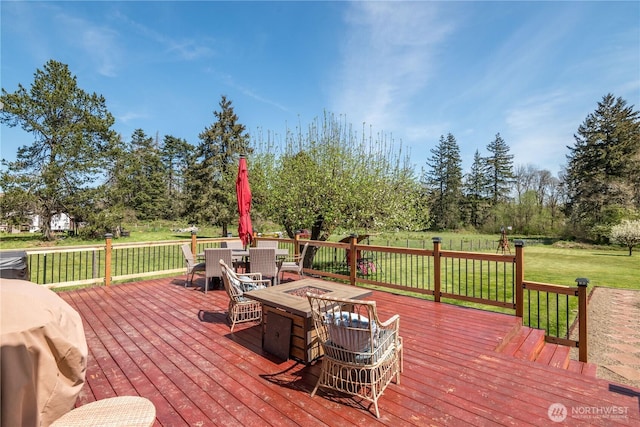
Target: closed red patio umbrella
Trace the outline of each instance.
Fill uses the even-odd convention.
[[[249,245],[251,243],[253,231],[250,215],[251,205],[251,192],[249,183],[246,159],[244,156],[240,156],[238,172],[236,183],[237,202],[238,206],[239,220],[238,233],[240,238],[245,246]]]

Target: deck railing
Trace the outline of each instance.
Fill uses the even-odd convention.
[[[353,285],[364,284],[406,292],[433,296],[434,300],[462,301],[478,306],[492,306],[503,312],[512,313],[522,318],[524,325],[545,330],[546,341],[579,348],[579,360],[587,362],[587,279],[577,279],[578,287],[524,281],[524,245],[522,241],[515,241],[515,254],[498,254],[441,250],[441,239],[433,238],[433,249],[386,247],[360,244],[355,237],[350,243],[339,243],[311,241],[312,248],[305,263],[305,273],[346,281]],[[299,248],[302,243],[296,242],[293,247]]]
[[[522,317],[524,325],[545,330],[548,341],[579,348],[580,361],[586,361],[586,300],[587,279],[578,279],[578,287],[537,283],[524,280],[524,244],[520,241],[515,241],[515,254],[499,254],[442,250],[440,238],[433,238],[433,249],[421,248],[378,246],[359,243],[354,235],[349,243],[289,239],[261,238],[267,240],[278,240],[280,248],[287,248],[292,253],[299,253],[304,243],[310,244],[304,266],[307,274],[343,281],[353,285],[364,284],[412,294],[431,296],[437,303],[442,300],[493,309]],[[193,233],[190,240],[114,244],[108,234],[104,245],[97,245],[59,249],[27,249],[31,281],[50,287],[63,287],[94,284],[110,285],[113,281],[185,273],[184,260],[180,246],[189,243],[194,254],[201,254],[208,247],[220,247],[223,242],[234,238],[201,239]]]

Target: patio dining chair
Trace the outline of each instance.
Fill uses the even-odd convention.
[[[277,249],[278,247],[278,241],[274,240],[266,240],[258,239],[256,242],[256,247],[261,248],[272,248]]]
[[[235,273],[229,265],[222,260],[218,260],[223,274],[222,276],[224,287],[230,299],[228,307],[228,319],[230,323],[231,332],[233,332],[234,328],[237,323],[252,321],[259,321],[262,317],[262,307],[260,302],[245,297],[243,293],[251,290],[264,288],[270,285],[270,280],[262,278],[260,274],[252,273],[239,275]]]
[[[241,240],[234,240],[230,241],[225,241],[221,242],[221,247],[224,248],[243,250],[244,246]]]
[[[372,403],[375,409],[375,414],[379,419],[378,399],[393,379],[399,385],[402,368],[402,340],[399,334],[399,314],[394,315],[385,322],[380,322],[377,314],[375,301],[356,300],[317,295],[309,293],[307,295],[311,308],[314,327],[323,350],[321,373],[311,394],[312,398],[320,387],[335,390],[359,397]]]
[[[221,248],[228,248],[234,251],[244,251],[245,249],[244,245],[241,240],[234,240],[230,241],[225,241],[221,242]],[[245,266],[245,257],[241,255],[233,255],[233,264],[236,269],[241,266]]]
[[[181,246],[181,247],[185,261],[187,271],[186,272],[186,279],[184,285],[186,287],[188,283],[193,284],[193,278],[195,273],[205,273],[205,262],[197,263],[191,250],[190,244],[185,244]],[[189,275],[191,275],[191,279],[189,281]]]
[[[276,258],[276,252],[275,248],[257,248],[251,247],[249,250],[249,266],[251,273],[260,273],[263,277],[267,277],[273,279],[273,284],[277,285],[279,281],[278,278],[278,273],[279,267]]]
[[[297,272],[300,278],[304,277],[303,266],[304,261],[307,250],[309,246],[309,243],[305,243],[303,249],[299,255],[295,255],[291,258],[284,259],[280,266],[280,282],[284,277],[284,271],[290,271]]]
[[[228,265],[233,265],[232,249],[227,248],[206,248],[204,252],[205,254],[205,284],[204,291],[206,295],[211,280],[217,279],[222,280],[223,273],[221,267],[220,260],[222,260]]]

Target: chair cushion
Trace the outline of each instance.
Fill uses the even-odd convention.
[[[242,296],[242,295],[244,291],[242,285],[242,283],[237,276],[229,274],[226,276],[228,276],[229,282],[234,289],[238,296]]]
[[[294,262],[290,261],[286,261],[281,263],[281,268],[298,268],[298,264]]]
[[[262,289],[266,287],[262,284],[257,283],[253,282],[251,278],[246,276],[240,276],[239,278],[241,283],[240,285],[244,293],[245,292],[246,292],[257,289]]]
[[[370,339],[371,337],[370,332],[369,319],[356,313],[342,311],[337,313],[327,313],[326,317],[326,321],[328,325],[329,340],[335,344],[349,351],[356,352],[369,352],[371,347]],[[372,326],[374,336],[377,328],[374,323]]]
[[[229,275],[229,280],[231,284],[235,289],[238,296],[242,296],[244,292],[252,291],[252,290],[265,288],[265,285],[259,283],[255,283],[252,278],[244,275],[240,276],[235,276]]]

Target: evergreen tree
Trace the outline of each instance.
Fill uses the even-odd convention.
[[[485,172],[488,184],[487,191],[493,207],[500,202],[508,200],[512,184],[514,180],[513,167],[513,155],[510,155],[508,146],[498,133],[493,141],[486,146],[487,150],[490,154],[485,159]]]
[[[128,180],[132,189],[130,207],[134,209],[138,218],[145,220],[154,220],[162,218],[166,207],[165,179],[164,170],[157,142],[152,137],[148,137],[142,129],[135,129],[130,143]]]
[[[567,212],[576,233],[579,237],[597,238],[607,234],[607,227],[620,221],[621,217],[629,216],[629,211],[636,211],[640,209],[639,187],[640,183],[640,112],[627,105],[626,101],[608,94],[599,102],[596,111],[591,113],[579,127],[575,139],[575,145],[569,149],[566,179],[569,200],[567,206]],[[606,228],[600,230],[601,225]]]
[[[486,213],[489,202],[487,191],[489,184],[488,178],[485,173],[485,160],[476,149],[470,171],[466,176],[464,186],[465,203],[466,207],[467,217],[465,222],[477,229],[482,226],[486,217]]]
[[[167,199],[166,210],[163,216],[167,219],[174,220],[180,218],[185,208],[185,186],[184,181],[190,155],[196,149],[185,140],[168,135],[165,135],[160,154],[165,172],[165,184]]]
[[[249,148],[249,136],[245,131],[245,126],[239,123],[231,102],[223,95],[219,104],[221,111],[213,111],[216,121],[199,135],[200,143],[196,148],[195,157],[188,173],[188,182],[187,215],[194,223],[217,225],[222,226],[223,236],[227,233],[228,225],[234,221],[237,216],[237,204],[235,188],[238,161],[241,154],[249,154],[253,151]]]
[[[10,126],[19,125],[33,137],[33,144],[19,148],[15,162],[2,162],[6,168],[0,175],[0,185],[6,194],[20,194],[12,200],[21,200],[33,207],[41,217],[44,238],[50,241],[53,237],[50,227],[52,216],[71,211],[75,196],[94,185],[104,172],[104,159],[115,134],[111,129],[114,119],[107,109],[104,97],[95,93],[90,94],[79,88],[76,77],[71,75],[67,65],[51,59],[44,66],[43,70],[36,70],[33,82],[29,91],[19,84],[17,92],[9,93],[3,88],[0,100],[4,108],[0,109],[0,123]]]
[[[133,199],[136,191],[136,182],[129,177],[132,175],[132,162],[130,152],[130,148],[123,140],[121,135],[117,135],[108,159],[107,172],[107,179],[103,189],[104,195],[101,199],[102,201],[100,205],[101,210],[109,210],[113,212],[118,212],[121,219],[125,217],[124,212],[128,211],[131,218],[135,219],[135,212]]]
[[[460,205],[462,197],[462,174],[460,152],[459,147],[453,135],[449,133],[446,137],[441,136],[438,145],[429,151],[433,154],[427,162],[429,169],[423,178],[430,194],[429,203],[432,222],[432,228],[437,230],[458,228],[460,224]]]

